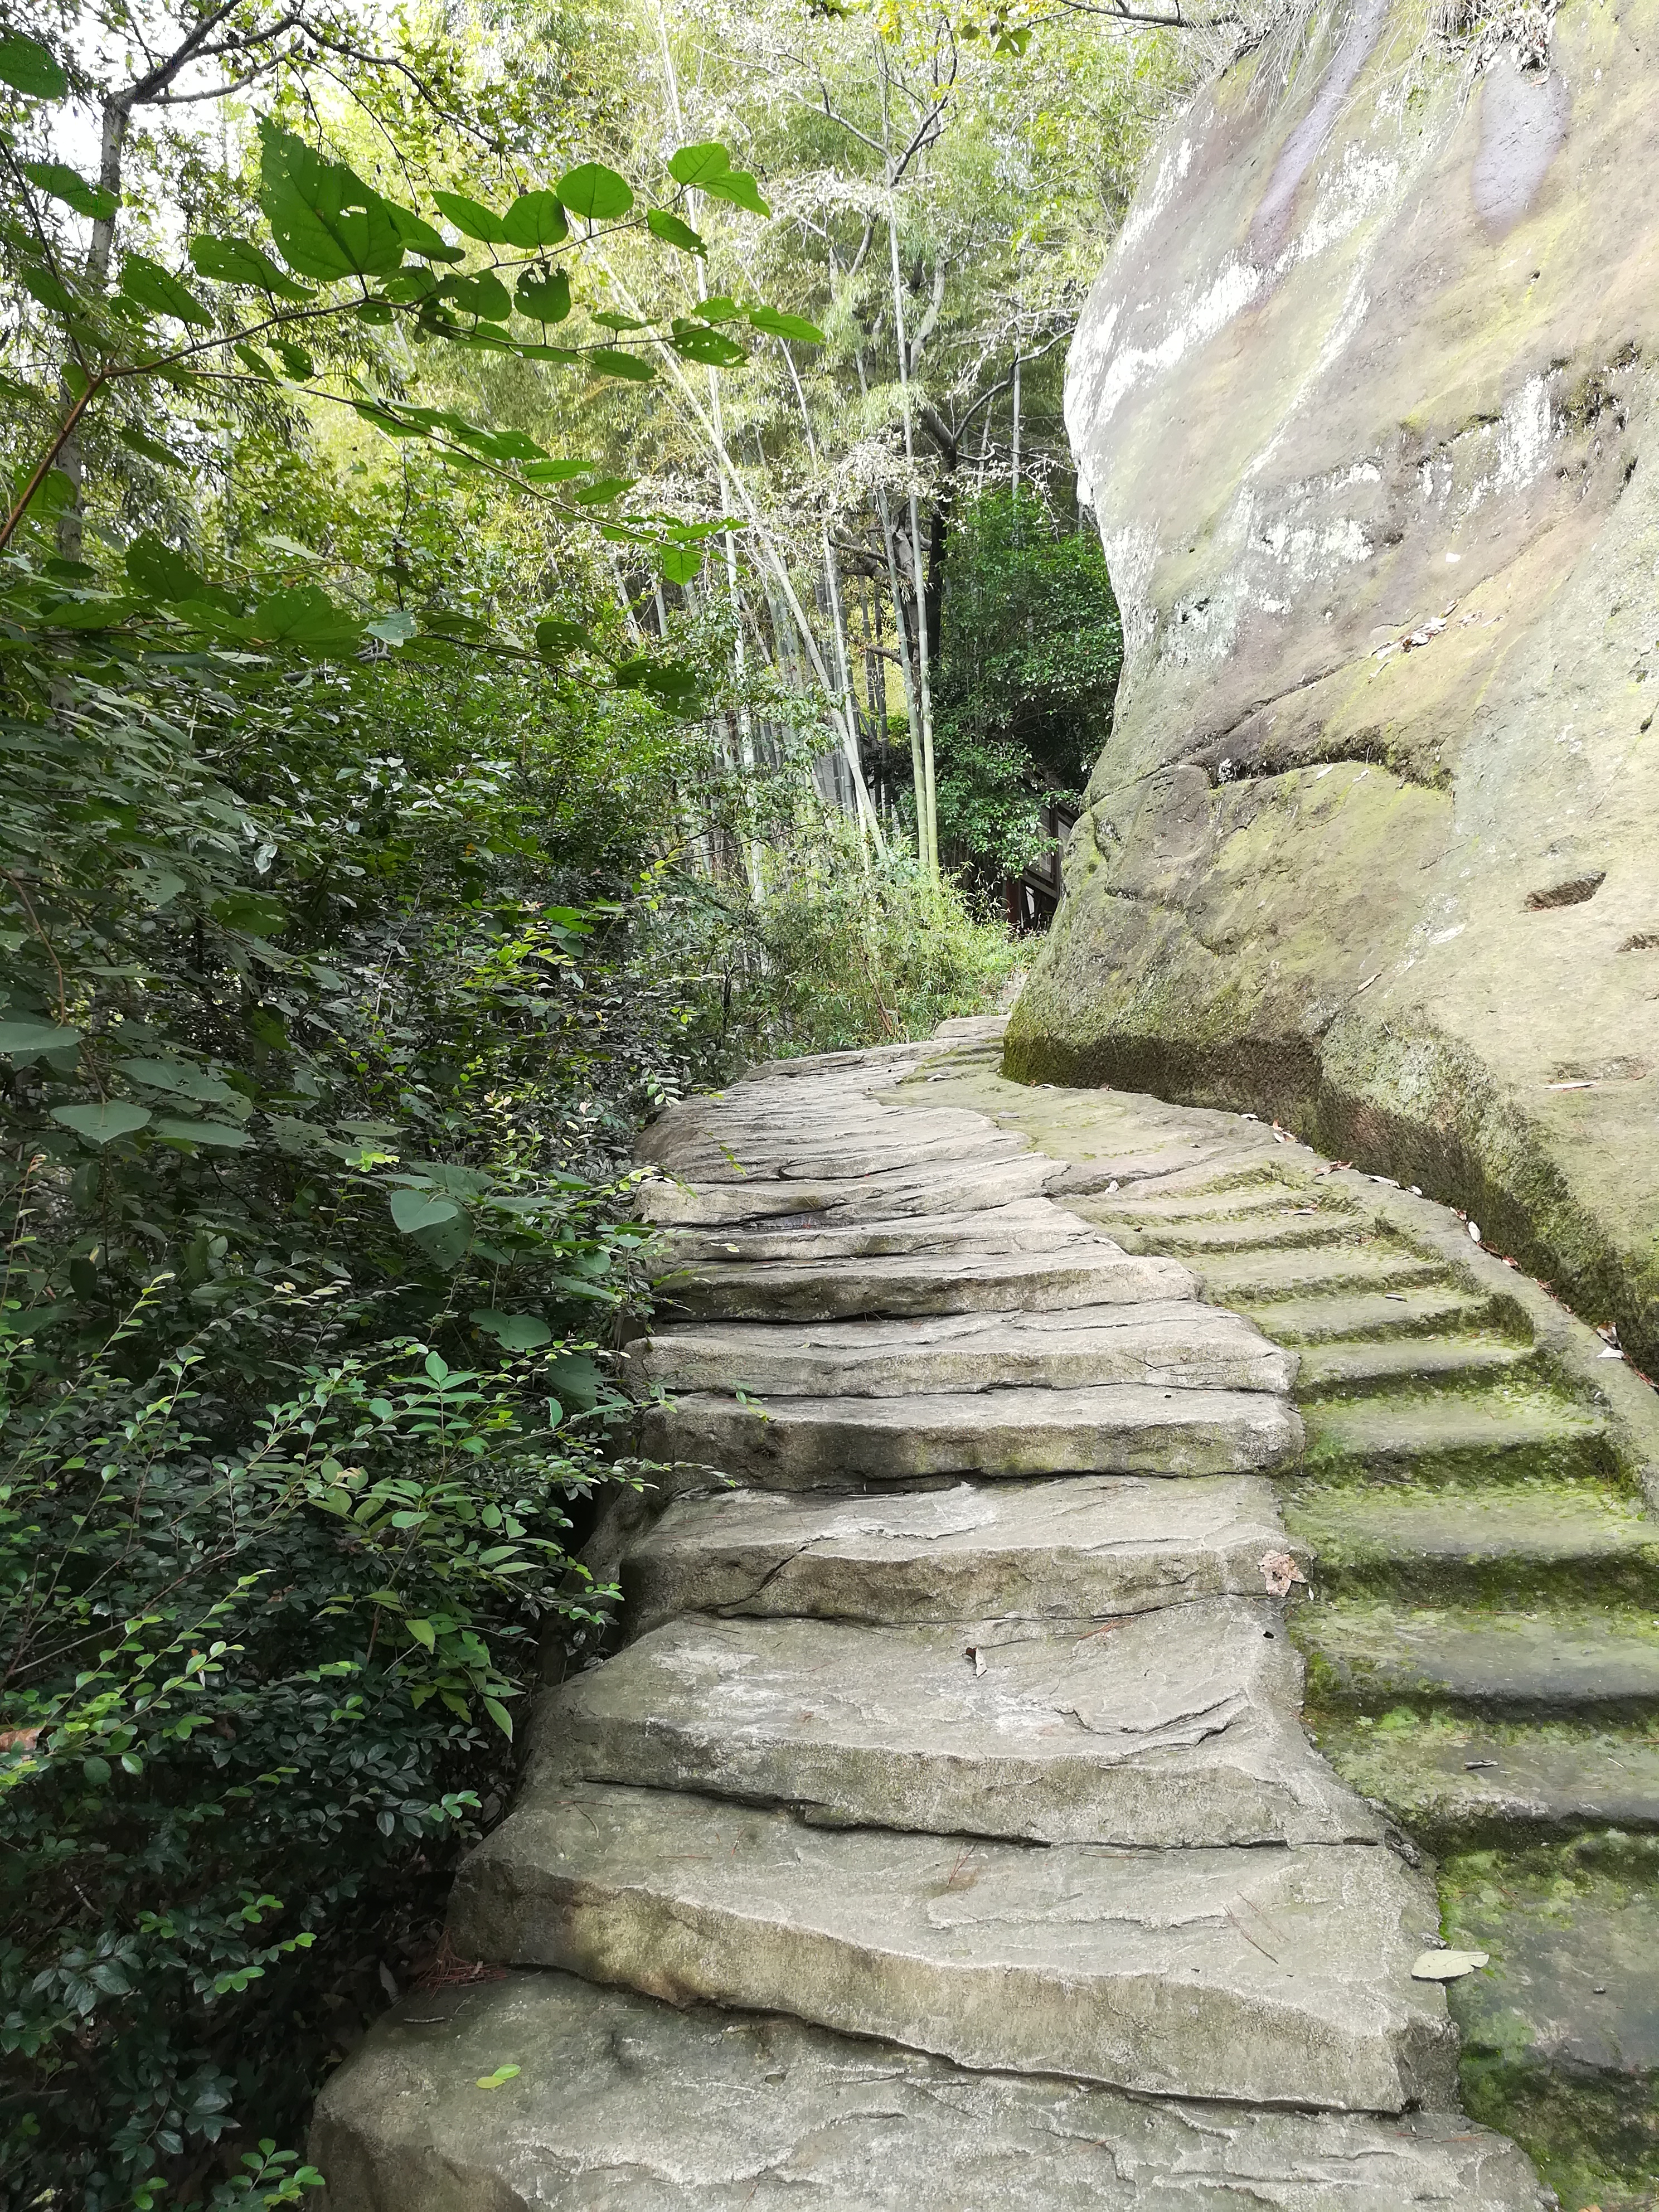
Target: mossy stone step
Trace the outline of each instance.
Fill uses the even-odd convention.
[[[1659,1612],[1659,1521],[1637,1500],[1610,1494],[1598,1485],[1510,1481],[1481,1482],[1468,1489],[1389,1483],[1340,1487],[1297,1484],[1283,1498],[1286,1525],[1316,1559],[1316,1577],[1321,1590],[1361,1590],[1433,1597],[1559,1595],[1650,1603]]]
[[[880,1831],[814,1829],[788,1814],[659,1790],[569,1785],[517,1809],[461,1866],[452,1903],[451,1941],[461,1958],[556,1967],[679,2002],[703,1999],[749,2011],[787,2010],[839,2032],[881,2037],[976,2068],[1065,2075],[1149,2094],[1385,2113],[1449,2100],[1456,2053],[1442,1990],[1410,1974],[1436,1911],[1430,1888],[1381,1844],[1135,1852],[1065,1844],[1044,1848]]]
[[[1450,1987],[1450,2002],[1464,2038],[1462,2077],[1467,2106],[1477,2118],[1499,2112],[1571,2205],[1598,2203],[1610,2212],[1651,2207],[1659,2193],[1659,1902],[1651,1855],[1620,1874],[1586,1866],[1565,1852],[1516,1864],[1485,1853],[1444,1869],[1444,1923],[1450,1942],[1489,1951],[1491,1965]]]
[[[1316,1296],[1267,1298],[1234,1291],[1225,1302],[1254,1317],[1277,1342],[1288,1346],[1308,1347],[1350,1340],[1389,1340],[1503,1325],[1510,1318],[1502,1304],[1491,1297],[1465,1292],[1447,1285],[1392,1291],[1337,1292]],[[1206,1289],[1212,1271],[1206,1271]]]
[[[1199,1188],[1186,1194],[1149,1192],[1135,1185],[1124,1186],[1116,1193],[1103,1192],[1067,1200],[1080,1211],[1096,1210],[1149,1231],[1165,1226],[1200,1225],[1250,1218],[1316,1204],[1297,1188],[1275,1178],[1261,1179],[1217,1188]],[[1329,1223],[1342,1222],[1352,1228],[1358,1218],[1346,1206],[1327,1205],[1319,1206],[1319,1217]]]
[[[737,1492],[673,1503],[624,1555],[620,1568],[627,1622],[639,1634],[687,1611],[885,1623],[963,1621],[991,1616],[1040,1620],[1119,1616],[1203,1596],[1259,1595],[1267,1586],[1261,1560],[1286,1546],[1270,1484],[1261,1478],[1073,1477],[1058,1481],[957,1485],[945,1491],[856,1496]]]
[[[386,2016],[324,2087],[307,2155],[327,2176],[329,2212],[798,2212],[804,2203],[838,2212],[1546,2212],[1544,2192],[1514,2145],[1450,2112],[1392,2118],[1144,2099],[1070,2080],[966,2071],[913,2050],[839,2036],[784,2015],[681,2007],[544,1971],[413,1996]],[[518,2072],[492,2092],[479,2090],[507,2062]]]
[[[1298,1607],[1296,1638],[1310,1662],[1310,1698],[1322,1706],[1346,1703],[1373,1713],[1397,1705],[1459,1707],[1468,1712],[1510,1717],[1639,1718],[1659,1711],[1659,1622],[1645,1612],[1539,1607],[1527,1612],[1452,1607],[1416,1607],[1341,1599]]]
[[[1094,1225],[1043,1196],[975,1212],[911,1215],[884,1221],[827,1225],[792,1216],[756,1226],[669,1229],[663,1241],[664,1252],[674,1262],[837,1259],[964,1251],[980,1255],[1055,1251],[1098,1238]]]
[[[1105,1621],[1050,1626],[1006,1620],[896,1628],[808,1620],[726,1620],[696,1614],[664,1625],[547,1694],[538,1706],[526,1803],[532,1808],[570,1780],[620,1783],[789,1806],[816,1824],[1173,1850],[1217,1845],[1378,1841],[1380,1824],[1311,1749],[1297,1718],[1302,1671],[1276,1601],[1260,1597],[1202,1600]]]
[[[928,1475],[970,1474],[1002,1478],[1070,1474],[1232,1474],[1269,1469],[1294,1456],[1301,1444],[1301,1422],[1284,1399],[1265,1393],[1124,1385],[1077,1389],[1008,1389],[890,1397],[774,1397],[762,1403],[696,1392],[646,1410],[641,1425],[646,1456],[717,1471],[762,1488],[844,1487],[850,1479],[902,1481]]]
[[[1416,1479],[1471,1477],[1487,1472],[1561,1478],[1617,1473],[1604,1416],[1543,1389],[1503,1383],[1474,1389],[1435,1384],[1420,1391],[1313,1402],[1305,1408],[1309,1471],[1319,1474],[1394,1474]]]
[[[830,1176],[809,1182],[755,1177],[714,1183],[658,1176],[640,1185],[635,1202],[642,1219],[660,1224],[714,1225],[797,1218],[828,1224],[992,1209],[1041,1194],[1060,1181],[1061,1164],[1036,1153],[994,1160],[982,1166],[908,1167],[854,1178]]]
[[[1426,1717],[1397,1710],[1380,1722],[1354,1715],[1316,1715],[1313,1724],[1317,1746],[1355,1791],[1387,1808],[1416,1838],[1438,1851],[1498,1845],[1518,1849],[1601,1828],[1637,1835],[1659,1832],[1659,1743],[1647,1722],[1600,1727],[1561,1723],[1479,1722],[1443,1713]]]
[[[1166,1253],[1176,1256],[1202,1258],[1212,1264],[1231,1255],[1281,1250],[1329,1251],[1333,1246],[1352,1244],[1354,1233],[1352,1223],[1291,1212],[1266,1212],[1241,1219],[1158,1224],[1109,1212],[1082,1200],[1073,1202],[1078,1214],[1097,1225],[1127,1250]]]
[[[696,1317],[757,1321],[814,1321],[881,1316],[918,1316],[1067,1307],[1196,1297],[1196,1284],[1188,1269],[1173,1259],[1128,1255],[1103,1238],[1054,1254],[921,1255],[837,1261],[731,1263],[672,1269],[659,1285],[659,1304],[671,1312]]]
[[[1448,1273],[1443,1261],[1378,1239],[1311,1249],[1206,1259],[1202,1272],[1206,1295],[1220,1304],[1260,1306],[1275,1301],[1338,1292],[1378,1291],[1444,1283]]]
[[[1358,1395],[1394,1384],[1407,1387],[1438,1379],[1521,1376],[1538,1364],[1536,1345],[1487,1330],[1466,1334],[1333,1341],[1310,1346],[1302,1352],[1297,1386],[1298,1401]]]

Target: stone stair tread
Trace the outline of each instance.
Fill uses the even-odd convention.
[[[959,1485],[946,1490],[854,1496],[738,1491],[672,1504],[625,1554],[620,1566],[627,1621],[640,1633],[686,1611],[895,1623],[1003,1618],[1078,1620],[1130,1613],[1187,1598],[1257,1594],[1266,1586],[1261,1559],[1286,1547],[1270,1486],[1259,1477],[1195,1479],[1080,1476],[1066,1480]]]
[[[1286,1391],[1294,1379],[1297,1357],[1272,1345],[1252,1322],[1194,1300],[1168,1301],[880,1320],[796,1323],[739,1322],[669,1323],[629,1349],[626,1365],[634,1387],[642,1392],[741,1389],[755,1394],[884,1395],[1023,1385],[1064,1388],[1135,1382],[1163,1387],[1205,1387]]]
[[[1407,1286],[1395,1292],[1339,1292],[1295,1297],[1258,1299],[1237,1289],[1224,1291],[1206,1270],[1206,1291],[1257,1318],[1277,1343],[1308,1348],[1352,1338],[1383,1339],[1479,1326],[1491,1319],[1493,1302],[1490,1297],[1469,1294],[1449,1285]]]
[[[1647,1710],[1659,1704],[1659,1627],[1651,1615],[1608,1608],[1539,1607],[1531,1611],[1403,1606],[1339,1598],[1301,1609],[1297,1640],[1328,1676],[1366,1705],[1406,1698],[1453,1701],[1483,1711],[1572,1715],[1595,1711]]]
[[[1198,1600],[1104,1622],[1050,1626],[996,1619],[943,1626],[880,1627],[811,1620],[726,1620],[693,1614],[657,1628],[546,1694],[538,1711],[526,1804],[532,1807],[568,1780],[619,1783],[789,1805],[816,1822],[1059,1843],[1100,1843],[1172,1850],[1226,1844],[1377,1841],[1378,1822],[1312,1750],[1297,1721],[1301,1668],[1276,1601],[1263,1595]]]
[[[1328,1571],[1357,1563],[1409,1559],[1443,1562],[1528,1561],[1539,1565],[1629,1559],[1659,1565],[1659,1521],[1635,1501],[1577,1486],[1553,1492],[1534,1483],[1484,1484],[1473,1492],[1405,1488],[1392,1484],[1328,1490],[1286,1501],[1285,1521]]]
[[[924,1394],[898,1398],[772,1397],[763,1403],[694,1392],[645,1410],[641,1427],[647,1457],[712,1468],[760,1487],[801,1488],[844,1484],[853,1477],[889,1481],[953,1473],[1006,1477],[1063,1474],[1233,1474],[1262,1470],[1291,1457],[1301,1446],[1301,1423],[1285,1401],[1267,1393],[1119,1385],[1062,1390],[1019,1388]]]
[[[1446,1389],[1413,1397],[1396,1395],[1314,1402],[1305,1411],[1310,1459],[1408,1459],[1427,1455],[1494,1455],[1571,1448],[1606,1436],[1604,1416],[1542,1389],[1490,1388],[1476,1393]]]
[[[1380,1247],[1373,1243],[1351,1242],[1346,1244],[1207,1259],[1203,1270],[1206,1295],[1226,1303],[1246,1297],[1257,1303],[1312,1291],[1381,1290],[1443,1283],[1447,1272],[1444,1261],[1398,1247]]]
[[[1522,2154],[1502,2138],[1448,2113],[1388,2118],[1139,2100],[1109,2088],[1032,2076],[969,2073],[921,2053],[838,2036],[786,2016],[679,2008],[556,1972],[525,1972],[409,1997],[332,2075],[322,2093],[309,2156],[328,2176],[333,2212],[793,2212],[805,2198],[839,2212],[957,2212],[994,2205],[1018,2212],[1399,2212],[1408,2205],[1468,2212],[1543,2212],[1547,2200]],[[509,2057],[519,2075],[490,2094],[477,2087]]]
[[[1276,1178],[1185,1194],[1147,1192],[1129,1185],[1115,1193],[1092,1194],[1086,1201],[1092,1212],[1122,1218],[1126,1224],[1145,1228],[1228,1222],[1316,1205],[1320,1218],[1352,1229],[1358,1218],[1346,1205],[1309,1198],[1295,1187]]]
[[[1322,1721],[1318,1740],[1356,1790],[1388,1808],[1434,1848],[1568,1836],[1596,1827],[1650,1833],[1659,1830],[1659,1747],[1648,1723],[1602,1727],[1551,1725],[1543,1731],[1522,1723],[1449,1727],[1441,1720],[1413,1727],[1365,1727],[1358,1717]]]
[[[1175,1260],[1131,1256],[1104,1240],[1060,1255],[1024,1253],[896,1255],[848,1261],[728,1263],[671,1271],[659,1285],[660,1300],[678,1314],[738,1320],[821,1320],[872,1315],[941,1314],[1196,1297],[1196,1286],[1188,1271]]]
[[[714,1225],[800,1216],[832,1224],[991,1209],[1040,1194],[1059,1183],[1061,1166],[1041,1154],[1025,1153],[965,1168],[959,1164],[890,1170],[860,1176],[831,1176],[811,1181],[755,1178],[735,1182],[704,1182],[669,1175],[654,1176],[640,1186],[636,1200],[641,1218],[655,1223]]]
[[[1525,1370],[1538,1358],[1535,1346],[1485,1331],[1464,1335],[1325,1342],[1308,1347],[1302,1354],[1297,1390],[1303,1400],[1368,1384],[1460,1376],[1501,1375]]]
[[[1146,2093],[1385,2112],[1450,2099],[1456,2054],[1439,1985],[1413,1981],[1409,1968],[1437,1915],[1431,1891],[1380,1845],[1135,1852],[1085,1845],[1027,1846],[879,1831],[813,1829],[787,1814],[662,1790],[569,1784],[514,1813],[463,1864],[452,1902],[451,1937],[458,1955],[501,1964],[550,1966],[681,2002],[699,1997],[745,2010],[786,2010],[843,2033],[878,2036],[974,2067],[1066,2075]]]
[[[973,1166],[1007,1159],[1030,1151],[1030,1140],[1018,1132],[991,1131],[923,1137],[905,1133],[826,1143],[819,1132],[794,1145],[780,1144],[763,1149],[758,1141],[744,1141],[741,1152],[736,1143],[708,1142],[675,1150],[659,1164],[690,1181],[713,1183],[775,1180],[808,1182],[834,1178],[860,1178],[880,1172],[917,1169],[925,1166]]]
[[[1101,1241],[1097,1227],[1043,1196],[1015,1200],[1003,1207],[939,1215],[914,1215],[890,1220],[831,1226],[787,1216],[784,1224],[759,1228],[670,1229],[665,1249],[678,1261],[827,1260],[967,1250],[987,1255],[1023,1251],[1047,1252]]]
[[[737,1158],[744,1164],[798,1149],[805,1134],[816,1146],[833,1144],[889,1149],[1008,1135],[988,1115],[949,1105],[891,1107],[878,1104],[856,1085],[756,1082],[738,1085],[729,1091],[687,1098],[670,1108],[642,1133],[635,1147],[637,1158],[674,1167],[708,1151]]]
[[[1161,1252],[1183,1257],[1239,1255],[1283,1250],[1329,1253],[1334,1246],[1351,1246],[1354,1230],[1351,1222],[1291,1212],[1263,1213],[1240,1219],[1162,1224],[1109,1212],[1079,1200],[1079,1211],[1129,1249]]]

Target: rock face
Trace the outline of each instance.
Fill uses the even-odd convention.
[[[1124,615],[1127,653],[1113,737],[1093,775],[1066,864],[1067,897],[1008,1032],[1009,1073],[1269,1110],[1322,1145],[1469,1209],[1493,1241],[1647,1357],[1659,1358],[1659,469],[1650,356],[1659,331],[1659,4],[1566,0],[1546,31],[1539,11],[1483,12],[1449,45],[1404,0],[1318,10],[1300,52],[1276,33],[1201,94],[1157,155],[1080,325],[1068,371],[1067,420]]]

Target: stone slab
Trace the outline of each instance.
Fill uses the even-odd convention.
[[[990,1209],[1039,1194],[1059,1182],[1064,1168],[1041,1154],[1024,1153],[979,1164],[894,1169],[863,1176],[826,1176],[810,1182],[753,1178],[745,1182],[702,1182],[656,1176],[639,1186],[637,1203],[641,1218],[653,1222],[713,1224],[793,1217],[843,1223],[904,1216]]]
[[[639,1633],[690,1610],[890,1623],[982,1619],[1085,1620],[1133,1613],[1193,1598],[1263,1591],[1262,1559],[1293,1547],[1279,1525],[1272,1486],[1261,1478],[1073,1477],[1051,1482],[960,1485],[942,1491],[852,1497],[741,1491],[671,1504],[653,1527],[626,1552],[620,1570],[627,1621]]]
[[[1297,1720],[1302,1668],[1274,1600],[1211,1599],[1062,1629],[999,1620],[947,1626],[881,1627],[809,1620],[686,1618],[659,1627],[544,1696],[537,1712],[529,1781],[519,1802],[532,1810],[571,1779],[621,1783],[789,1805],[815,1822],[1026,1839],[1183,1850],[1197,1846],[1378,1840],[1381,1825],[1311,1749]]]
[[[793,1216],[763,1227],[669,1231],[664,1249],[676,1259],[690,1261],[829,1260],[956,1251],[996,1255],[1015,1252],[1048,1252],[1102,1240],[1098,1228],[1041,1196],[993,1209],[939,1215],[916,1215],[891,1221],[830,1225]]]
[[[1564,1718],[1585,1714],[1633,1717],[1659,1711],[1659,1625],[1650,1613],[1540,1606],[1527,1612],[1405,1607],[1341,1600],[1303,1611],[1297,1638],[1332,1681],[1364,1710],[1402,1701],[1451,1701],[1474,1711]]]
[[[647,1457],[709,1468],[756,1486],[789,1489],[844,1484],[854,1477],[887,1481],[955,1473],[1011,1477],[1060,1474],[1234,1474],[1270,1468],[1294,1457],[1302,1442],[1299,1418],[1285,1401],[1266,1393],[1120,1386],[1070,1390],[1023,1389],[920,1395],[902,1398],[775,1397],[763,1404],[696,1392],[644,1410],[641,1443]]]
[[[1503,2139],[1448,2114],[1390,2119],[1146,2100],[1072,2081],[967,2072],[922,2054],[834,2035],[785,2016],[684,2008],[542,1972],[411,1997],[383,2020],[324,2087],[307,2154],[329,2178],[325,2212],[795,2212],[805,2201],[836,2212],[1401,2212],[1406,2206],[1455,2212],[1543,2212],[1547,2202],[1523,2157]],[[478,2088],[506,2063],[520,2070],[495,2091]]]
[[[675,1313],[734,1320],[823,1320],[886,1315],[921,1315],[1056,1308],[1196,1297],[1196,1285],[1188,1270],[1174,1260],[1129,1256],[1103,1239],[1058,1255],[1036,1254],[905,1255],[848,1261],[709,1265],[666,1273],[659,1285],[659,1303]]]
[[[1296,1378],[1297,1355],[1275,1346],[1249,1321],[1192,1301],[1178,1300],[1042,1310],[798,1324],[726,1322],[670,1324],[629,1347],[624,1368],[636,1392],[742,1389],[752,1395],[873,1396],[1013,1387],[1079,1388],[1131,1382],[1161,1388],[1217,1388],[1286,1392]]]
[[[1018,1156],[1030,1149],[1030,1139],[1017,1132],[994,1130],[933,1136],[887,1134],[827,1142],[821,1130],[809,1125],[794,1145],[777,1142],[763,1148],[757,1139],[735,1142],[710,1141],[677,1149],[661,1164],[688,1180],[702,1182],[755,1182],[775,1179],[804,1182],[832,1178],[859,1178],[878,1172],[915,1170],[926,1166],[980,1166]]]
[[[665,1791],[581,1784],[514,1813],[462,1864],[451,1906],[451,1939],[459,1957],[557,1967],[677,2002],[703,1999],[747,2010],[787,2010],[839,2032],[879,2036],[975,2067],[1061,2074],[1140,2092],[1387,2113],[1451,2099],[1456,2051],[1440,1986],[1413,1983],[1409,1966],[1437,1921],[1432,1892],[1381,1845],[1135,1853],[813,1828],[787,1814]]]

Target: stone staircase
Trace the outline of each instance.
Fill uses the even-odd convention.
[[[1644,2061],[1643,1841],[1654,1821],[1652,1543],[1633,1475],[1650,1409],[1630,1371],[1436,1209],[1323,1164],[1260,1124],[1113,1094],[1019,1091],[994,1073],[996,1025],[953,1024],[930,1043],[774,1066],[656,1124],[652,1210],[674,1243],[659,1327],[629,1354],[651,1452],[672,1466],[651,1513],[623,1500],[597,1539],[593,1564],[622,1581],[628,1644],[544,1698],[518,1805],[463,1868],[451,1917],[454,1948],[507,1972],[404,2002],[328,2085],[312,2147],[334,2212],[496,2212],[535,2206],[988,2212],[988,2207],[1508,2212],[1552,2202],[1515,2146],[1457,2111],[1457,2018],[1468,2100],[1554,2154],[1528,2117],[1566,2115],[1583,2174],[1638,2174]],[[1443,1987],[1442,1934],[1495,1962]],[[1301,1723],[1304,1651],[1317,1749]],[[1419,1844],[1443,1852],[1439,1900]]]

